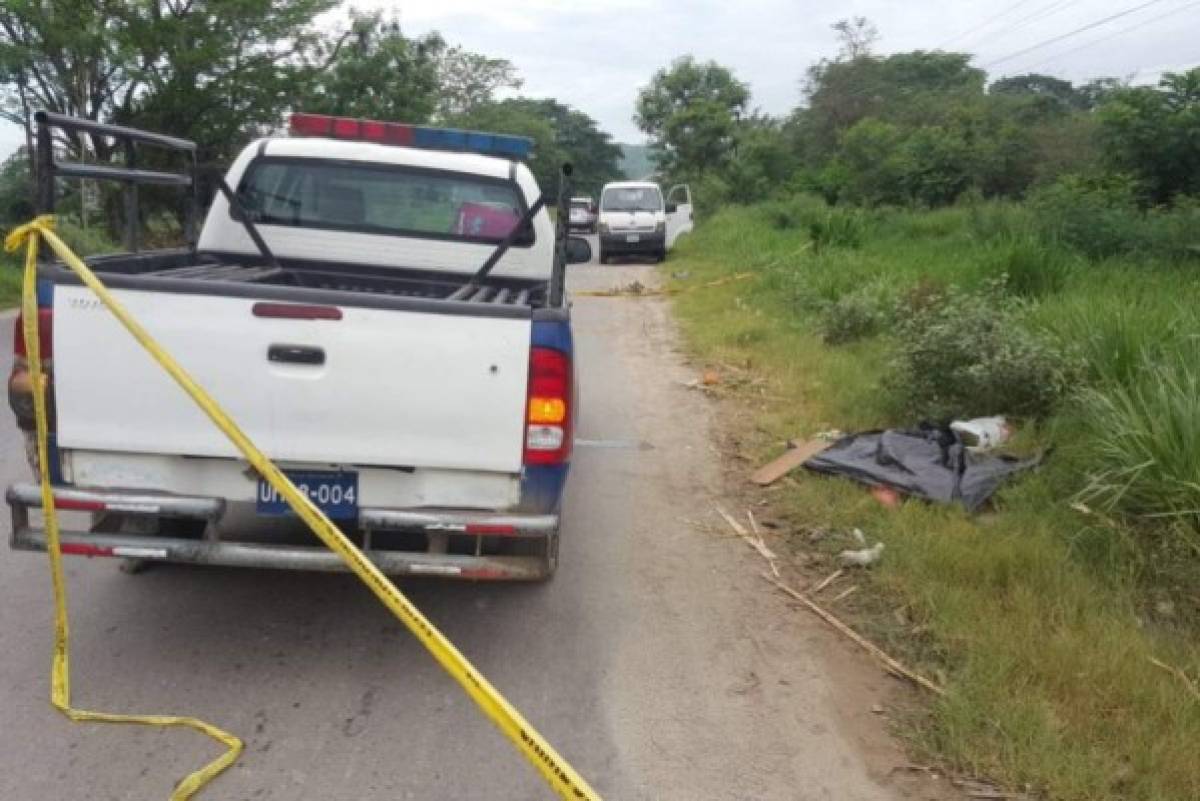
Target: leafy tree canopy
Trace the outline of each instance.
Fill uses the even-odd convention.
[[[641,90],[638,96],[634,122],[651,137],[659,166],[671,175],[687,172],[697,174],[720,168],[729,158],[739,119],[745,111],[750,98],[749,87],[736,79],[731,70],[714,62],[698,63],[691,55],[674,60],[671,66],[655,73],[649,85]]]

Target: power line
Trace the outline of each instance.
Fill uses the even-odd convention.
[[[1010,60],[1079,34],[1141,10],[1158,3],[1163,0],[1149,0],[1139,5],[1126,9],[1063,34],[1053,37],[987,63],[983,67],[987,69]]]
[[[1179,7],[1136,24],[1061,52],[1041,61],[1034,63],[1030,68],[1035,68],[1096,45],[1135,31],[1186,10],[1200,6],[1200,0]]]
[[[1019,0],[997,14],[989,18],[983,22],[965,31],[954,35],[935,46],[935,50],[943,49],[947,45],[957,40],[970,36],[988,26],[1024,5],[1028,4],[1032,0]]]
[[[1016,21],[1007,27],[993,33],[992,36],[996,38],[1002,37],[1016,30],[1026,27],[1029,23],[1038,21],[1054,15],[1080,2],[1080,0],[1060,0]]]

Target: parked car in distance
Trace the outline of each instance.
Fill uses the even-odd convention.
[[[568,228],[572,231],[584,231],[588,233],[596,233],[597,216],[595,202],[590,196],[571,197],[568,220]]]
[[[645,181],[625,181],[606,184],[602,191],[597,223],[600,240],[599,259],[603,264],[613,255],[644,255],[661,262],[680,235],[693,230],[692,203],[688,185],[673,186],[665,200],[661,189],[657,183]]]

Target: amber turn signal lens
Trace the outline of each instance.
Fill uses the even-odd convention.
[[[532,424],[555,424],[562,423],[566,416],[566,402],[561,398],[530,397],[529,401],[528,422]]]

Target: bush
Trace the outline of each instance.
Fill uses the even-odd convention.
[[[810,223],[828,212],[828,207],[820,197],[807,193],[799,193],[787,198],[762,204],[764,215],[772,227],[779,231],[806,228]]]
[[[1150,241],[1137,204],[1136,186],[1130,180],[1117,176],[1109,176],[1102,180],[1092,180],[1077,176],[1067,176],[1039,191],[1031,199],[1042,237],[1050,242],[1061,242],[1094,260],[1140,251],[1145,252]]]
[[[1137,186],[1127,179],[1111,176],[1101,181],[1069,176],[1035,194],[1032,203],[1043,238],[1064,243],[1094,260],[1127,254],[1137,256],[1177,260],[1197,257],[1200,246],[1200,200],[1183,196],[1176,197],[1173,206],[1139,209]]]
[[[1193,531],[1200,530],[1200,371],[1200,348],[1193,346],[1162,360],[1148,363],[1131,385],[1116,385],[1085,391],[1083,398],[1091,433],[1090,444],[1097,470],[1082,495],[1088,502],[1098,502],[1107,510],[1161,518],[1174,518]]]
[[[886,382],[905,411],[919,419],[941,420],[996,414],[1042,417],[1048,414],[1074,383],[1078,371],[1075,361],[1049,340],[1019,325],[1011,301],[1004,297],[1002,286],[994,282],[978,293],[952,289],[937,295],[925,295],[900,318],[895,370]]]
[[[826,306],[818,321],[818,328],[823,341],[831,345],[844,344],[877,335],[886,329],[894,321],[895,297],[889,285],[882,282],[876,282],[847,293]]]

